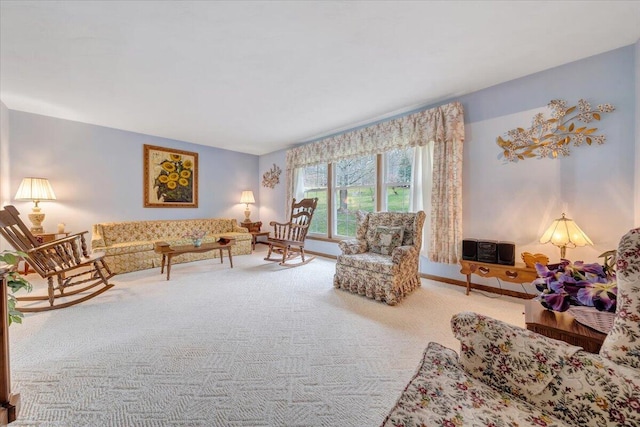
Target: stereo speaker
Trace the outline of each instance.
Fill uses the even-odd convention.
[[[498,264],[508,265],[515,266],[515,244],[511,242],[504,242],[500,241],[502,242],[498,242],[497,253],[498,251]]]
[[[478,241],[477,246],[477,260],[481,262],[490,263],[494,263],[494,264],[498,262],[498,250],[497,252],[498,242],[496,241]]]
[[[464,239],[462,243],[462,260],[468,260],[477,261],[477,249],[478,239]]]

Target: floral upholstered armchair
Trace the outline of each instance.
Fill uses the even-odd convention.
[[[460,354],[437,343],[429,343],[418,370],[383,423],[383,427],[440,426],[575,426],[586,427],[609,426],[640,426],[640,227],[629,232],[621,239],[617,254],[618,303],[613,328],[606,337],[599,354],[588,353],[580,348],[479,314],[467,312],[455,315],[451,322],[453,333],[461,343]]]
[[[422,230],[426,214],[422,211],[415,213],[386,212],[372,213],[357,211],[357,222],[356,239],[344,240],[339,243],[342,254],[337,257],[334,287],[342,289],[394,305],[417,287],[420,286],[419,269],[419,254],[422,242]]]

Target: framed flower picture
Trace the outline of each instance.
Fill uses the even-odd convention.
[[[149,145],[144,144],[144,168],[143,177],[144,199],[144,207],[163,207],[198,208],[198,153]]]

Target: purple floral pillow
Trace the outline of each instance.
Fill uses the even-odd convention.
[[[607,336],[600,350],[600,355],[616,363],[640,370],[640,227],[630,231],[621,239],[617,253],[616,274],[618,290],[616,316],[614,320],[613,328]]]

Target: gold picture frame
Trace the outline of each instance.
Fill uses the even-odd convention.
[[[143,177],[144,199],[144,207],[198,208],[198,153],[144,144],[144,168]]]

